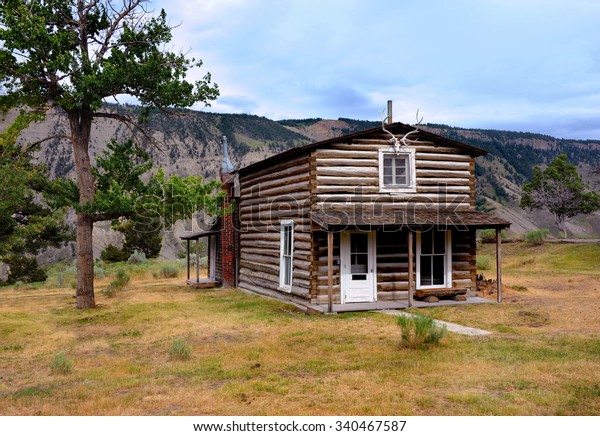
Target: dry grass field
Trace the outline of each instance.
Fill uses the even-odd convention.
[[[54,275],[43,285],[0,288],[0,415],[454,415],[600,415],[600,244],[547,245],[533,248],[524,243],[504,246],[505,303],[446,307],[417,311],[440,319],[493,331],[492,336],[470,337],[449,333],[438,346],[428,350],[400,349],[400,333],[393,317],[374,313],[360,313],[331,316],[306,315],[286,304],[232,290],[195,290],[181,285],[183,278],[155,279],[160,265],[124,266],[133,280],[110,298],[101,292],[117,271],[107,267],[107,277],[97,282],[97,309],[76,312],[70,286]],[[493,257],[493,247],[484,245],[481,258]],[[493,269],[483,272],[493,278]]]

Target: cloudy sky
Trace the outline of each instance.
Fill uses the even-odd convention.
[[[208,111],[255,114],[273,119],[318,117],[332,119],[343,117],[378,121],[388,99],[394,100],[394,120],[414,124],[417,108],[426,122],[473,128],[503,129],[543,133],[563,138],[600,139],[600,1],[593,0],[200,0],[152,0],[153,8],[165,8],[171,24],[175,25],[173,47],[204,61],[204,68],[191,74],[192,79],[210,71],[222,94]]]

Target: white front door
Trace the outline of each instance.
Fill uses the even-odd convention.
[[[372,302],[376,301],[376,277],[375,254],[375,233],[372,231],[368,232],[364,231],[346,231],[341,233],[341,303],[366,302]]]

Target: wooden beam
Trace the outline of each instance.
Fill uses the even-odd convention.
[[[497,277],[497,302],[500,303],[502,302],[502,283],[501,260],[501,229],[497,228],[496,231],[496,255]]]
[[[196,253],[196,281],[199,281],[199,239],[196,239],[196,245],[195,249]]]
[[[327,232],[328,250],[328,312],[331,313],[333,312],[333,232]]]
[[[186,257],[187,261],[187,279],[189,282],[190,278],[190,241],[189,239],[185,242],[187,242],[187,253]]]
[[[414,233],[409,228],[408,233],[408,292],[408,306],[412,308],[413,296],[414,275],[413,266],[413,237]]]

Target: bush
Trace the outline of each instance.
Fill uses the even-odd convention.
[[[51,372],[54,374],[67,374],[71,373],[73,365],[73,361],[67,358],[63,352],[56,355],[50,364]]]
[[[169,347],[169,355],[172,360],[188,360],[191,356],[191,346],[185,342],[183,338],[179,338]]]
[[[486,230],[482,230],[478,231],[478,238],[481,243],[495,243],[496,241],[496,230],[494,229],[484,229]],[[501,238],[504,239],[506,238],[506,234],[504,230],[502,230],[501,233]]]
[[[3,259],[3,262],[7,264],[9,269],[6,282],[2,284],[16,284],[17,282],[28,283],[41,282],[46,281],[47,275],[45,271],[39,267],[35,257],[27,257],[20,255],[11,254]]]
[[[483,255],[477,255],[476,260],[476,266],[477,270],[487,270],[490,268],[491,264],[491,260],[489,256]]]
[[[128,284],[130,280],[130,276],[123,270],[118,270],[120,271],[117,271],[115,279],[111,282],[111,285],[113,285],[120,290],[121,289]]]
[[[401,345],[408,348],[419,349],[426,349],[433,345],[437,345],[445,335],[447,331],[446,327],[438,325],[433,319],[422,315],[416,315],[404,316],[402,315],[397,317],[397,323],[401,330]]]
[[[546,229],[537,229],[526,234],[526,239],[528,243],[535,246],[539,246],[544,244],[544,240],[548,235],[550,230]]]
[[[173,278],[177,277],[179,273],[179,269],[177,267],[170,265],[163,265],[160,271],[160,277],[163,278]]]
[[[130,277],[124,270],[120,270],[116,272],[116,276],[109,284],[106,289],[101,292],[110,298],[111,298],[115,295],[117,291],[121,291],[130,281]]]
[[[147,259],[145,253],[140,251],[135,250],[129,257],[127,261],[130,264],[141,264],[145,263]]]
[[[111,244],[110,244],[101,252],[100,256],[101,260],[108,263],[117,262],[123,262],[127,261],[131,253],[124,250],[122,250]]]

